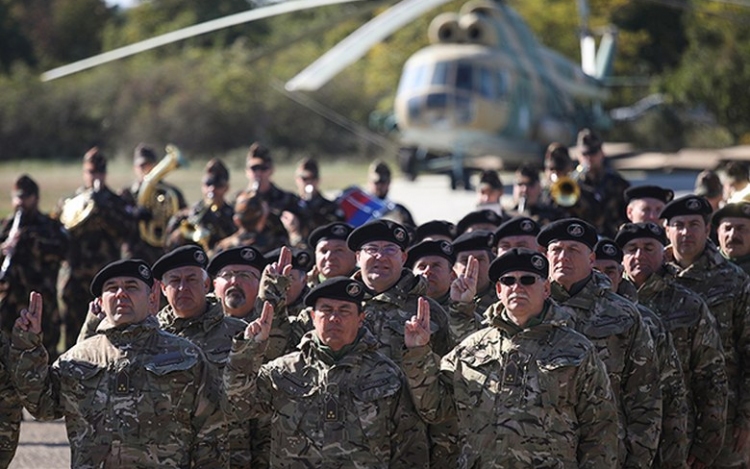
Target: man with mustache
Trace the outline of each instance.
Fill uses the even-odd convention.
[[[727,259],[741,268],[746,273],[750,274],[750,203],[746,202],[726,204],[726,205],[714,213],[711,220],[712,224],[717,231],[721,254]]]
[[[547,257],[550,262],[551,296],[560,304],[571,308],[574,313],[575,328],[593,342],[608,371],[618,409],[620,429],[619,456],[620,467],[633,468],[650,467],[655,456],[661,427],[662,404],[653,341],[635,305],[624,298],[610,291],[610,281],[594,273],[594,247],[597,241],[597,233],[593,226],[580,219],[570,218],[551,223],[541,230],[537,238],[538,243],[547,248]]]
[[[659,218],[666,219],[666,235],[671,244],[665,248],[665,259],[668,272],[677,282],[701,295],[716,319],[722,340],[728,384],[727,424],[723,447],[713,466],[722,468],[741,467],[746,460],[746,453],[750,448],[750,371],[747,365],[750,361],[750,281],[741,268],[724,258],[709,239],[710,227],[708,220],[713,208],[705,197],[689,195],[674,200],[664,208]]]
[[[315,229],[308,238],[308,244],[315,254],[315,265],[308,278],[308,283],[313,287],[328,278],[339,276],[351,276],[356,269],[356,254],[347,247],[346,240],[353,230],[352,226],[343,222],[334,222]]]
[[[260,281],[263,270],[267,264],[265,257],[254,247],[247,246],[226,250],[214,256],[208,264],[207,271],[212,276],[215,296],[219,301],[225,315],[244,320],[249,322],[254,312],[259,289]]]

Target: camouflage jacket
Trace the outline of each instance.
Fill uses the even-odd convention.
[[[481,292],[477,292],[474,301],[476,305],[476,313],[486,318],[486,312],[491,306],[499,301],[494,284],[490,283],[490,284],[485,290]]]
[[[460,343],[464,338],[482,328],[483,317],[476,312],[477,304],[473,302],[467,303],[457,302],[450,299],[450,289],[446,294],[439,298],[435,299],[438,303],[448,315],[451,337],[454,344]]]
[[[286,211],[293,214],[297,217],[300,232],[294,235],[290,241],[293,246],[304,247],[300,244],[304,241],[304,231],[305,215],[301,199],[296,195],[290,192],[286,191],[271,183],[270,189],[263,193],[257,192],[256,196],[268,204],[270,211],[266,224],[268,230],[272,233],[271,237],[277,239],[286,236],[290,236],[281,220],[282,213]]]
[[[523,328],[513,324],[502,312],[494,318],[491,326],[472,334],[441,360],[426,347],[413,348],[405,352],[403,364],[417,408],[424,419],[430,422],[438,422],[456,412],[458,416],[461,453],[458,466],[464,468],[514,468],[518,467],[607,468],[617,467],[617,411],[606,370],[592,343],[567,325],[570,320],[562,309],[550,304],[546,312]]]
[[[365,330],[348,350],[335,353],[320,345],[312,333],[305,336],[298,350],[261,366],[265,342],[235,340],[224,376],[229,410],[240,418],[272,415],[272,435],[271,466],[282,468],[311,467],[340,468],[427,468],[428,448],[424,425],[414,409],[403,374],[396,364],[377,351],[379,343]]]
[[[595,225],[599,235],[612,238],[617,234],[620,225],[627,221],[626,212],[626,205],[624,197],[624,191],[631,185],[623,177],[613,170],[607,168],[601,176],[595,179],[593,173],[589,172],[584,174],[581,180],[579,181],[582,188],[587,187],[592,191],[601,207],[603,218],[601,224]]]
[[[638,289],[639,302],[657,314],[670,334],[681,364],[686,387],[688,407],[688,436],[690,445],[689,453],[710,466],[720,452],[726,419],[727,382],[721,341],[715,319],[699,295],[679,284],[663,270],[651,275]]]
[[[604,276],[592,275],[580,292],[572,296],[558,283],[552,282],[552,295],[555,300],[574,311],[575,329],[593,342],[601,359],[605,363],[617,404],[621,429],[619,455],[620,467],[633,468],[650,467],[655,456],[661,427],[662,404],[653,341],[637,309],[633,303],[610,291],[610,283]]]
[[[737,258],[731,258],[725,255],[724,251],[720,251],[723,257],[741,268],[746,274],[750,275],[750,254]]]
[[[215,210],[206,206],[206,202],[202,199],[188,209],[182,210],[171,218],[167,227],[168,236],[165,248],[169,251],[187,244],[195,244],[194,240],[185,238],[185,234],[194,229],[196,224],[208,230],[210,234],[205,250],[211,250],[218,242],[234,233],[237,229],[233,221],[234,207],[226,202]]]
[[[378,294],[365,293],[365,315],[364,326],[374,335],[380,344],[379,351],[400,364],[404,346],[404,333],[405,323],[417,312],[417,301],[419,297],[425,297],[430,304],[431,322],[431,344],[434,351],[441,356],[446,354],[453,348],[454,344],[451,335],[448,316],[438,303],[427,297],[426,292],[427,286],[424,277],[415,275],[410,271],[403,269],[401,278],[390,289]],[[361,281],[361,271],[354,274],[353,278]]]
[[[11,352],[13,367],[13,380],[23,404],[33,416],[44,421],[65,417],[71,451],[71,468],[110,468],[128,467],[155,468],[224,467],[225,462],[218,431],[223,420],[218,382],[200,349],[188,341],[162,331],[152,316],[140,323],[121,327],[112,327],[108,320],[103,321],[94,336],[68,350],[51,366],[47,366],[46,351],[40,345],[40,337],[14,328]]]
[[[673,259],[671,246],[665,247],[666,266],[669,273],[682,285],[701,295],[717,322],[723,348],[728,384],[727,419],[728,428],[725,438],[725,448],[715,463],[730,465],[740,460],[742,456],[731,453],[734,446],[731,427],[750,429],[750,369],[747,365],[750,360],[750,282],[742,269],[723,258],[714,245],[708,241],[703,253],[687,269],[682,269]]]
[[[15,454],[18,443],[20,431],[21,413],[21,404],[11,380],[11,371],[9,361],[9,350],[10,342],[7,336],[4,332],[0,332],[0,469],[6,469],[9,465]]]

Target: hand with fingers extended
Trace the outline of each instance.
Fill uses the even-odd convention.
[[[19,317],[15,322],[15,327],[16,327],[23,331],[38,335],[42,333],[42,312],[43,308],[42,297],[40,293],[32,291],[30,294],[28,307],[20,311]]]
[[[452,283],[450,289],[450,299],[457,302],[468,303],[473,301],[477,291],[478,271],[479,271],[478,260],[473,256],[469,256],[465,271],[456,278]]]
[[[426,298],[422,297],[418,298],[417,314],[405,323],[404,339],[405,345],[409,348],[420,347],[429,344],[431,332],[430,327],[430,305]]]
[[[272,277],[285,276],[289,276],[292,268],[292,252],[288,247],[284,246],[280,249],[279,257],[277,261],[267,265],[265,268],[265,273]]]
[[[265,341],[269,338],[273,317],[273,306],[267,301],[265,301],[259,318],[251,322],[246,328],[244,334],[244,338],[247,340],[252,340],[255,342],[261,342]]]

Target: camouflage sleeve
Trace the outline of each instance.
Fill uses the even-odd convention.
[[[482,319],[475,314],[476,308],[476,303],[472,302],[465,303],[463,302],[450,301],[448,308],[449,329],[453,343],[460,343],[466,337],[479,329]]]
[[[78,336],[76,343],[80,343],[84,340],[95,335],[98,327],[102,320],[99,316],[90,312],[87,312],[86,318]]]
[[[12,345],[10,350],[11,378],[23,405],[37,420],[53,420],[62,417],[62,408],[59,398],[59,381],[55,372],[55,363],[52,367],[48,367],[48,354],[42,343],[41,336],[13,328]]]
[[[261,312],[263,301],[269,301],[274,308],[274,313],[270,335],[266,352],[266,361],[269,361],[286,353],[290,350],[290,343],[292,340],[292,327],[288,312],[286,294],[290,284],[290,278],[283,276],[270,276],[264,271],[262,275],[258,296],[259,300],[256,306],[256,311]]]
[[[580,365],[576,382],[578,399],[576,405],[576,411],[579,427],[579,439],[577,451],[577,457],[580,468],[587,468],[594,469],[607,467],[612,468],[618,467],[618,416],[613,394],[605,365],[593,350],[586,357]]]
[[[631,331],[629,347],[621,352],[627,357],[621,385],[621,405],[624,413],[625,447],[627,453],[623,468],[639,468],[650,467],[656,454],[661,427],[662,411],[662,399],[653,341],[639,313],[634,311],[636,321]]]
[[[243,420],[253,418],[262,418],[271,412],[271,395],[265,375],[261,376],[260,370],[264,360],[264,354],[268,341],[260,342],[235,338],[232,343],[232,347],[223,373],[224,389],[224,400],[225,412],[232,418]],[[259,381],[265,382],[259,385]]]
[[[0,449],[0,468],[7,468],[15,454],[18,443],[20,431],[21,413],[21,406],[16,392],[11,381],[8,358],[9,350],[9,345],[4,333],[0,338]]]
[[[739,374],[738,381],[737,412],[734,426],[742,428],[746,430],[750,429],[750,282],[745,280],[741,298],[734,311],[733,324],[735,324],[737,347],[739,361],[738,372]]]
[[[441,360],[439,356],[432,352],[429,346],[408,348],[404,353],[402,359],[402,368],[407,378],[411,394],[418,413],[425,422],[432,424],[441,422],[455,415],[455,408],[453,400],[453,390],[451,378],[454,370],[452,358],[454,351]]]
[[[402,385],[392,418],[394,430],[391,434],[391,457],[389,468],[398,469],[426,468],[429,457],[426,428],[424,423],[420,418],[415,409],[409,393],[408,386],[405,379],[402,379]]]
[[[688,422],[687,417],[689,413],[686,388],[680,360],[669,333],[664,329],[655,342],[660,371],[660,379],[663,401],[662,431],[659,444],[658,460],[661,468],[681,468],[688,455]]]
[[[432,332],[430,340],[430,344],[435,353],[442,357],[452,350],[455,345],[450,329],[450,325],[448,315],[442,307],[437,302],[432,299],[428,298],[430,305],[431,321],[437,324],[437,330]],[[416,311],[416,302],[413,310]]]
[[[209,366],[205,357],[196,377],[197,384],[196,389],[197,394],[196,403],[192,419],[192,423],[195,435],[191,449],[191,461],[192,467],[209,468],[224,468],[227,463],[227,431],[224,414],[221,404],[221,396],[220,377],[216,368]]]
[[[700,319],[695,329],[694,335],[691,339],[691,363],[687,364],[692,373],[688,385],[692,391],[695,408],[695,422],[689,454],[694,456],[703,463],[710,465],[720,453],[726,427],[726,412],[728,392],[728,382],[721,339],[716,320],[705,303],[701,301]]]

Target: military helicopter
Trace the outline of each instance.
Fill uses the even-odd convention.
[[[607,96],[604,79],[611,69],[617,33],[605,31],[598,51],[587,25],[588,14],[585,0],[580,0],[582,65],[578,65],[552,50],[541,45],[520,16],[502,0],[469,0],[458,14],[446,13],[434,18],[429,29],[430,45],[414,54],[405,64],[394,102],[394,114],[400,137],[399,159],[403,171],[412,179],[420,170],[443,171],[450,174],[453,187],[462,182],[466,188],[471,160],[491,154],[489,165],[512,167],[529,161],[539,162],[546,145],[554,141],[571,144],[579,127],[600,126],[606,122],[601,103]],[[402,0],[364,25],[286,83],[288,92],[315,91],[348,65],[362,57],[370,48],[413,20],[450,0]],[[239,24],[303,9],[362,0],[295,0],[280,2],[175,31],[46,72],[41,78],[50,80],[173,42]]]

